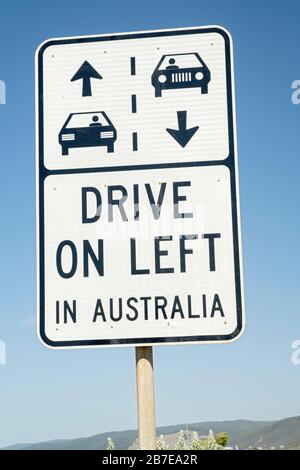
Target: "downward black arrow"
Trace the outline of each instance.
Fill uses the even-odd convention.
[[[187,129],[186,120],[187,122],[187,111],[179,111],[177,112],[178,124],[178,130],[174,129],[167,128],[166,131],[184,148],[199,128],[199,126],[194,127],[189,129]]]

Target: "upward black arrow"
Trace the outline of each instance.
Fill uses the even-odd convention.
[[[178,125],[178,130],[174,129],[167,128],[166,131],[184,148],[199,128],[199,126],[187,129],[187,111],[178,111],[177,113]]]
[[[92,96],[91,83],[91,78],[100,79],[104,78],[94,69],[89,62],[85,61],[80,67],[71,80],[72,82],[75,81],[82,79],[82,96]]]

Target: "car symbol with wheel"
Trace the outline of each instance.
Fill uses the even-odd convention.
[[[162,97],[162,90],[183,89],[199,87],[202,94],[208,94],[208,85],[211,79],[211,72],[198,53],[182,53],[180,54],[173,54],[163,55],[154,71],[152,75],[152,84],[155,89],[155,97]]]
[[[103,146],[107,147],[107,152],[110,153],[114,152],[114,144],[117,138],[117,131],[104,111],[98,111],[96,112],[91,112],[71,113],[64,124],[59,134],[59,142],[62,147],[62,155],[69,155],[69,149],[71,148],[92,147]]]

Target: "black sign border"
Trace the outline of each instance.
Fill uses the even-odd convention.
[[[39,331],[40,339],[48,346],[53,348],[68,347],[105,346],[130,346],[164,344],[223,342],[232,341],[240,335],[243,329],[243,300],[242,291],[239,214],[236,172],[234,113],[233,108],[231,42],[230,38],[226,30],[218,26],[212,27],[142,32],[100,36],[96,36],[60,39],[53,39],[46,42],[38,49],[37,64],[38,82],[37,86],[38,128],[38,198],[39,204],[37,213],[39,230],[38,234],[39,250],[38,268],[39,272],[38,284],[39,298]],[[207,335],[170,337],[132,338],[88,340],[53,341],[48,338],[45,332],[45,241],[44,224],[45,220],[44,211],[44,182],[48,175],[124,171],[149,170],[163,168],[194,167],[209,166],[220,166],[225,165],[230,170],[231,187],[232,221],[236,300],[237,328],[229,335]],[[225,42],[225,53],[227,80],[227,95],[229,150],[229,156],[223,160],[212,161],[167,163],[97,168],[57,170],[49,170],[44,166],[43,99],[43,54],[47,48],[54,45],[77,44],[105,41],[115,41],[155,37],[176,36],[191,34],[204,34],[207,33],[216,33],[221,35]]]

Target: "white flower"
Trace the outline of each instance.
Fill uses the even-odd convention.
[[[115,450],[115,445],[113,441],[110,437],[108,437],[107,442],[107,450],[110,451]]]

